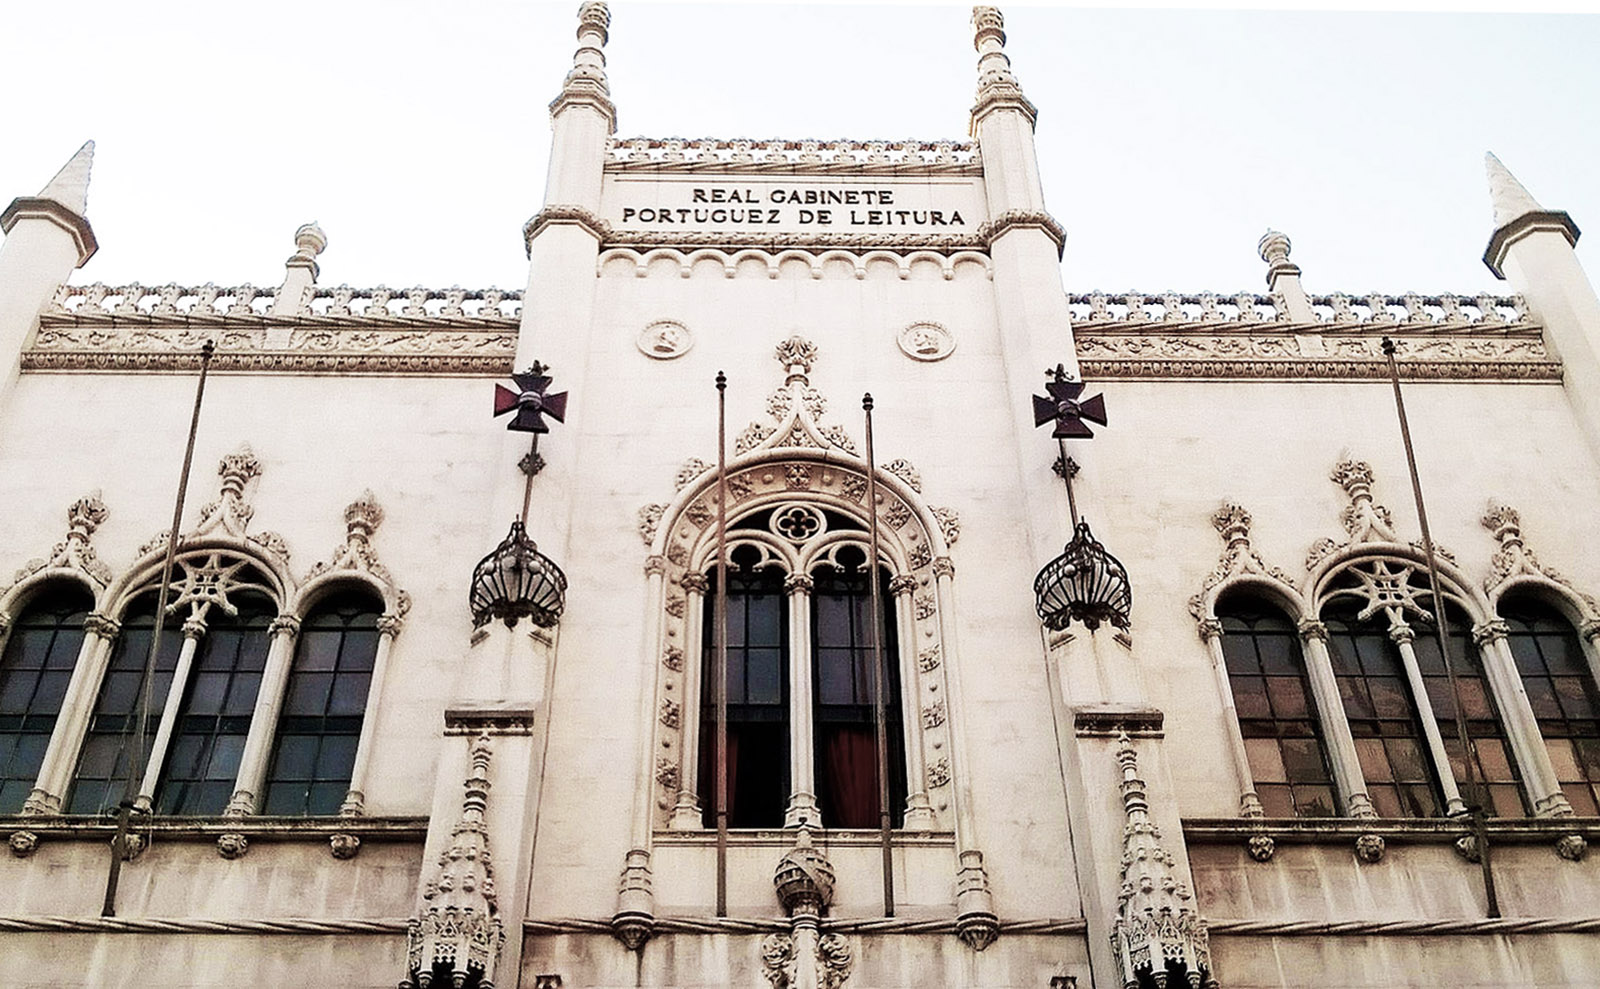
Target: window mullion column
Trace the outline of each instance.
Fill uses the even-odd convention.
[[[271,639],[262,677],[240,761],[235,789],[222,816],[230,817],[247,816],[257,812],[261,786],[267,770],[267,760],[282,704],[285,687],[292,664],[295,640],[300,629],[300,620],[291,616],[280,615],[268,626]]]
[[[60,812],[72,769],[76,765],[88,724],[111,651],[120,632],[120,623],[97,613],[91,613],[85,620],[85,636],[42,762],[35,787],[24,804],[23,814],[51,814]]]
[[[1392,622],[1388,635],[1398,647],[1433,764],[1446,800],[1446,814],[1451,817],[1465,814],[1467,809],[1459,791],[1438,724],[1414,650],[1415,631],[1402,622]],[[1463,759],[1469,758],[1471,754],[1464,752]],[[1460,698],[1454,698],[1456,704],[1460,704]]]
[[[154,792],[159,781],[198,646],[206,631],[205,621],[197,617],[190,617],[183,626],[184,641],[164,703],[158,729],[153,742],[136,802],[136,808],[148,812],[152,809]],[[135,737],[142,740],[144,728],[141,712],[135,709]]]
[[[815,745],[811,619],[811,605],[814,580],[807,574],[791,574],[785,581],[788,608],[790,725],[791,792],[784,822],[785,827],[820,826],[822,822],[816,796],[814,755]]]
[[[1493,620],[1473,627],[1472,633],[1488,683],[1495,696],[1509,743],[1519,768],[1536,817],[1573,817],[1573,810],[1560,785],[1510,648],[1508,639],[1509,627],[1503,620]]]
[[[927,792],[925,757],[922,741],[922,723],[920,714],[921,672],[917,659],[917,645],[913,601],[913,594],[917,585],[914,577],[903,573],[893,578],[889,585],[893,601],[899,655],[887,659],[898,664],[902,697],[902,724],[905,740],[906,777],[908,790],[903,827],[909,830],[932,830],[936,821]]]
[[[1240,814],[1246,818],[1263,818],[1265,814],[1255,787],[1228,674],[1222,643],[1223,627],[1217,618],[1208,618],[1200,623],[1200,632],[1207,645],[1223,706],[1224,728],[1240,789]]]
[[[704,828],[703,812],[698,799],[698,776],[700,761],[700,732],[703,706],[702,681],[705,662],[703,647],[706,623],[703,619],[705,595],[709,585],[706,575],[699,573],[684,573],[679,580],[686,597],[683,623],[685,631],[683,667],[684,688],[680,718],[682,744],[680,750],[679,791],[667,825],[671,830],[700,830]]]
[[[1313,619],[1303,619],[1298,626],[1308,678],[1328,749],[1334,777],[1347,814],[1355,818],[1374,818],[1378,816],[1366,791],[1366,785],[1332,666],[1327,644],[1328,630],[1323,622]]]
[[[379,616],[376,623],[379,636],[353,764],[349,788],[340,808],[340,816],[357,817],[365,815],[365,791],[378,719],[381,695],[393,642],[402,627],[403,621],[398,615],[390,613]]]

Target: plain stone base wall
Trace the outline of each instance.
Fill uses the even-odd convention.
[[[335,986],[345,989],[392,989],[405,971],[405,939],[403,934],[346,936],[81,933],[38,932],[0,935],[0,984],[17,989],[149,989],[236,989],[272,986]]]
[[[1459,989],[1518,986],[1545,989],[1592,989],[1600,968],[1600,940],[1591,934],[1487,935],[1432,937],[1400,936],[1290,937],[1214,936],[1210,942],[1217,975],[1228,989],[1316,986],[1323,989],[1360,986],[1369,989],[1448,986]]]

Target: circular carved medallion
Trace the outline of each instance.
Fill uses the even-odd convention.
[[[949,356],[956,346],[953,334],[943,325],[928,321],[920,321],[908,325],[897,334],[897,342],[900,348],[907,356],[920,361],[937,361]]]
[[[646,356],[660,360],[676,358],[687,352],[693,346],[693,337],[689,330],[681,323],[674,320],[657,320],[644,327],[637,338],[637,346]]]
[[[791,503],[780,506],[774,511],[769,524],[771,531],[797,545],[802,544],[826,531],[826,520],[820,512],[808,505]]]

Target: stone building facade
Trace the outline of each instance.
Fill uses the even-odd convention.
[[[276,288],[92,284],[73,276],[97,248],[85,208],[93,145],[0,216],[0,567],[0,830],[0,983],[23,986],[134,985],[975,987],[1593,985],[1600,876],[1587,844],[1600,830],[1600,565],[1584,551],[1600,534],[1600,303],[1573,255],[1577,225],[1539,203],[1491,156],[1492,235],[1484,258],[1508,295],[1308,294],[1282,233],[1261,238],[1267,292],[1115,295],[1061,287],[1062,228],[1046,210],[1032,143],[1036,111],[1010,67],[1000,13],[976,7],[977,91],[968,141],[618,140],[603,56],[611,15],[594,1],[579,10],[577,53],[550,110],[554,138],[544,207],[526,225],[528,284],[519,291],[329,287],[318,276],[326,235],[305,225]],[[1396,418],[1386,338],[1403,386],[1434,538],[1424,543]],[[717,741],[717,582],[727,587],[728,721]],[[173,534],[173,495],[194,409],[193,476]],[[728,828],[716,826],[718,748],[726,749]],[[1428,556],[1446,602],[1442,655]],[[490,394],[500,409],[546,433],[502,430]],[[725,470],[718,467],[719,394],[726,400]]]

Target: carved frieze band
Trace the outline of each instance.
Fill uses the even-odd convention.
[[[642,138],[609,141],[605,166],[607,171],[664,171],[685,172],[815,174],[869,173],[927,173],[981,175],[982,170],[977,143],[953,141],[864,141],[807,139],[789,140]]]

